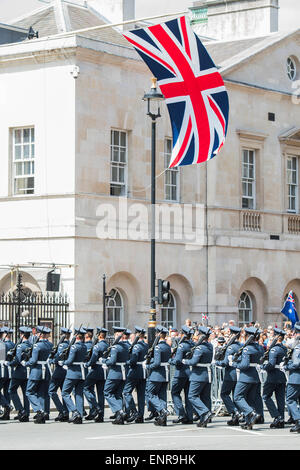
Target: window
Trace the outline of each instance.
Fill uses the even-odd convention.
[[[165,150],[164,154],[165,158],[165,200],[170,201],[179,201],[179,167],[168,169],[170,162],[172,150],[172,139],[165,139]]]
[[[247,324],[253,321],[252,301],[249,295],[245,292],[243,292],[240,297],[238,306],[239,314],[239,326],[244,326],[242,325]]]
[[[122,131],[115,130],[111,130],[111,154],[110,189],[110,195],[115,196],[125,196],[127,191],[127,183],[126,185],[127,177],[127,136],[126,132]]]
[[[249,209],[255,209],[255,150],[248,150],[244,149],[242,159],[242,208]]]
[[[170,292],[170,300],[167,306],[161,308],[161,325],[164,326],[169,329],[171,327],[176,327],[176,303],[174,295]]]
[[[287,74],[289,78],[291,81],[295,80],[297,72],[297,69],[295,60],[291,57],[290,56],[287,60],[286,66],[287,68]]]
[[[112,289],[109,294],[109,298],[107,304],[107,315],[106,322],[108,331],[108,335],[113,335],[114,332],[113,329],[114,326],[122,326],[124,310],[123,301],[122,297],[118,290]]]
[[[35,147],[35,138],[34,127],[29,128],[13,129],[13,194],[17,195],[24,194],[34,194],[34,169]]]
[[[298,212],[298,162],[297,157],[291,156],[287,158],[287,175],[288,197],[288,212],[294,212],[294,213]]]

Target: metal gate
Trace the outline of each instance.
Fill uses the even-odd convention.
[[[27,292],[22,285],[22,276],[19,272],[16,289],[13,293],[3,294],[0,295],[0,326],[8,326],[14,329],[13,338],[16,342],[18,335],[18,330],[20,326],[32,326],[42,325],[50,327],[52,331],[51,340],[56,344],[59,337],[60,327],[69,327],[69,305],[67,295],[53,293],[49,294]]]

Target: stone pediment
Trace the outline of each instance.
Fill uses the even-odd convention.
[[[285,142],[291,145],[293,145],[300,146],[300,128],[293,128],[279,135],[279,140],[283,142]]]

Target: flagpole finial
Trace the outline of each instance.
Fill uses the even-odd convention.
[[[151,84],[151,89],[156,89],[157,87],[157,78],[155,77],[151,77],[152,85]]]

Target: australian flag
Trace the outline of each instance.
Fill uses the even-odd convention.
[[[292,327],[299,320],[296,309],[295,308],[295,303],[292,290],[290,291],[283,307],[281,311],[289,320],[292,324]]]
[[[228,95],[222,78],[206,49],[191,27],[188,18],[183,16],[176,19],[152,26],[123,33],[126,39],[132,44],[158,81],[161,91],[165,98],[171,121],[173,137],[173,148],[169,168],[174,167],[199,163],[207,161],[218,154],[224,143],[227,131],[228,123],[229,106]]]

